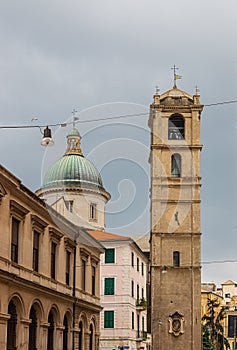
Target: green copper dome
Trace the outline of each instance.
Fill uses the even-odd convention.
[[[69,187],[92,188],[99,188],[103,189],[102,179],[98,171],[94,165],[87,159],[83,156],[81,151],[80,144],[80,135],[78,131],[74,126],[72,130],[68,133],[67,138],[67,149],[65,155],[60,159],[49,169],[44,178],[42,188],[57,187]]]

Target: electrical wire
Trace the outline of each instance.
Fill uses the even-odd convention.
[[[126,118],[142,116],[147,116],[149,115],[149,111],[146,113],[128,114],[115,116],[102,118],[87,120],[75,120],[71,122],[50,124],[40,125],[0,125],[0,129],[17,129],[38,128],[44,128],[48,126],[49,127],[56,127],[58,126],[65,127],[69,125],[80,123],[80,124],[87,123],[102,121],[119,119],[122,118]],[[205,107],[219,106],[218,105],[232,104],[237,103],[237,100],[232,100],[228,101],[225,101],[207,104],[202,105]]]

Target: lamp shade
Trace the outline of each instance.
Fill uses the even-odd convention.
[[[51,129],[48,128],[48,126],[44,129],[44,133],[43,137],[41,141],[41,145],[44,146],[53,146],[54,144],[54,142],[51,135]]]

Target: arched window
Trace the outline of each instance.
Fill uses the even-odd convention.
[[[34,306],[32,306],[30,312],[30,316],[31,322],[29,326],[29,344],[28,349],[30,350],[34,350],[38,347],[36,347],[37,339],[37,315],[36,310]]]
[[[69,332],[68,323],[68,319],[66,315],[64,317],[63,326],[64,324],[63,337],[63,350],[68,350],[68,330]]]
[[[16,348],[16,336],[17,318],[17,312],[15,303],[11,300],[8,306],[8,313],[10,316],[9,320],[8,318],[7,329],[7,350],[15,350]]]
[[[181,158],[180,154],[176,153],[171,156],[171,176],[174,177],[181,177]]]
[[[94,331],[93,326],[94,325],[90,324],[90,339],[89,350],[93,350],[94,348]]]
[[[79,329],[78,348],[79,350],[83,350],[83,331],[84,333],[83,324],[81,320],[79,323]]]
[[[178,251],[174,251],[173,254],[173,266],[175,267],[179,267],[180,265],[180,252]]]
[[[49,325],[48,330],[47,349],[48,350],[54,350],[54,316],[52,310],[49,312],[48,321]]]
[[[185,125],[183,117],[182,117],[179,115],[173,115],[169,118],[168,129],[168,139],[171,140],[176,139],[174,140],[179,140],[184,139],[185,133]]]

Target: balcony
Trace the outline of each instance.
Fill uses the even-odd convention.
[[[147,309],[147,302],[145,298],[140,298],[142,299],[137,300],[136,305],[138,311],[142,311],[146,309]]]

